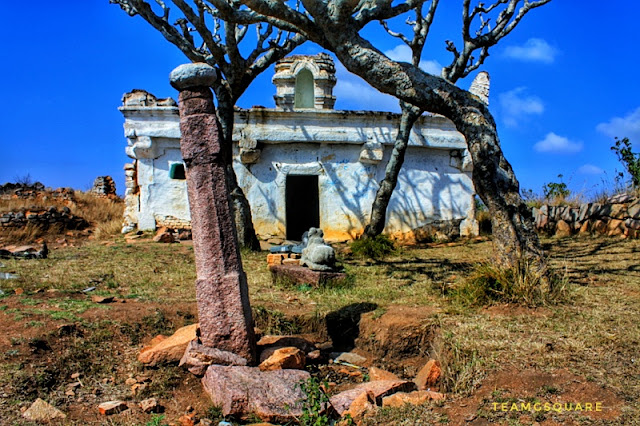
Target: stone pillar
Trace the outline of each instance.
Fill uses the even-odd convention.
[[[170,84],[179,91],[179,105],[182,155],[186,166],[186,176],[191,216],[197,276],[196,292],[202,345],[233,353],[246,359],[250,365],[256,362],[256,345],[246,277],[242,267],[225,175],[226,158],[221,151],[231,148],[221,146],[221,134],[210,87],[215,83],[217,77],[215,69],[205,63],[181,65],[170,73]]]

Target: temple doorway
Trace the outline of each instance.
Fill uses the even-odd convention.
[[[311,227],[319,227],[319,200],[318,175],[287,175],[286,180],[286,239],[291,240],[300,241],[303,233]]]

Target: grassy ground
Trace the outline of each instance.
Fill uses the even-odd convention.
[[[400,304],[430,313],[420,320],[436,325],[439,333],[424,351],[441,360],[445,374],[440,386],[450,397],[444,405],[380,411],[368,424],[484,424],[490,422],[525,425],[537,420],[543,424],[640,424],[640,378],[638,373],[640,330],[640,242],[605,238],[544,240],[552,266],[566,277],[567,291],[563,302],[535,308],[501,303],[484,306],[466,306],[452,296],[479,263],[490,259],[491,242],[483,241],[403,249],[379,261],[358,260],[343,250],[340,259],[350,278],[340,287],[315,289],[274,284],[265,266],[265,253],[242,253],[249,282],[251,303],[259,318],[259,325],[273,331],[307,331],[304,324],[318,324],[326,314],[354,304],[372,303],[380,314]],[[0,339],[0,419],[9,419],[7,424],[27,424],[20,418],[20,407],[26,407],[39,395],[70,414],[67,424],[150,424],[151,416],[132,413],[130,418],[104,420],[95,414],[98,403],[115,397],[137,400],[150,396],[176,401],[166,414],[166,420],[176,421],[188,404],[204,413],[212,408],[194,396],[194,379],[177,368],[146,369],[134,360],[142,342],[195,320],[195,305],[193,251],[189,244],[157,244],[145,239],[127,242],[120,236],[104,241],[90,241],[78,247],[55,247],[47,260],[2,260],[2,271],[20,275],[16,280],[0,281],[0,324],[7,336]],[[540,400],[578,398],[600,388],[600,396],[608,406],[607,417],[591,417],[576,413],[544,413],[533,415],[492,410],[492,403],[523,399],[529,395]],[[533,391],[509,378],[528,375],[546,379]],[[92,294],[115,296],[127,302],[100,306],[90,301]],[[73,372],[82,373],[83,385],[74,395],[65,395]],[[126,379],[141,376],[144,391],[133,396]],[[582,383],[585,387],[580,393],[568,383]],[[89,295],[81,292],[88,287],[97,287]],[[500,373],[509,372],[507,378],[500,382]]]

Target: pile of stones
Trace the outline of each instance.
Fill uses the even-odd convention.
[[[20,228],[29,225],[34,225],[46,230],[55,225],[59,225],[62,229],[71,230],[81,230],[86,228],[90,225],[86,220],[78,216],[73,215],[68,207],[64,207],[59,211],[53,206],[46,209],[35,208],[24,209],[14,212],[7,212],[0,215],[0,225],[2,229],[11,228]]]
[[[63,200],[74,201],[74,190],[71,188],[59,188],[54,190],[47,188],[40,182],[35,182],[34,184],[8,183],[0,186],[0,199],[8,200],[11,199],[46,199],[46,197]]]
[[[92,189],[91,189],[90,193],[95,196],[107,198],[116,198],[116,188],[114,180],[109,176],[100,176],[95,179]]]

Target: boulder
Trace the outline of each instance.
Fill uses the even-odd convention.
[[[262,371],[269,371],[283,369],[304,369],[306,362],[306,356],[301,350],[295,347],[283,347],[285,348],[276,349],[271,356],[270,356],[259,365],[259,369]]]
[[[581,226],[578,232],[581,234],[584,234],[589,232],[590,228],[590,223],[587,219]]]
[[[407,392],[415,390],[415,383],[407,381],[383,380],[363,383],[349,390],[344,391],[330,398],[331,404],[340,415],[347,411],[356,398],[360,397],[364,393],[371,392],[377,406],[382,403],[382,398],[397,392]]]
[[[607,235],[610,236],[615,236],[624,235],[626,227],[625,228],[624,222],[623,220],[615,219],[611,219],[607,225]]]
[[[441,367],[439,361],[433,359],[428,361],[418,373],[414,381],[418,390],[425,390],[434,386],[440,377],[442,372]]]
[[[246,419],[251,413],[257,416],[263,421],[276,423],[280,422],[284,423],[295,420],[302,414],[301,403],[305,396],[300,387],[301,382],[310,378],[310,374],[306,371],[289,369],[269,371],[262,371],[255,367],[211,365],[202,380],[205,391],[209,394],[214,405],[220,407],[224,416],[230,415]]]
[[[39,422],[49,422],[56,419],[62,419],[66,418],[66,414],[51,405],[43,400],[39,398],[34,401],[34,403],[22,414],[24,418],[30,421]]]
[[[182,358],[189,343],[197,337],[196,333],[199,325],[196,323],[179,329],[171,336],[154,345],[143,348],[138,356],[138,360],[144,364],[155,365],[161,363],[179,362]]]
[[[559,220],[556,225],[556,228],[555,237],[561,238],[570,236],[571,234],[571,227],[567,222],[563,220]]]
[[[596,233],[602,234],[606,233],[607,229],[607,221],[605,220],[596,219],[592,224],[591,226],[591,230]]]

